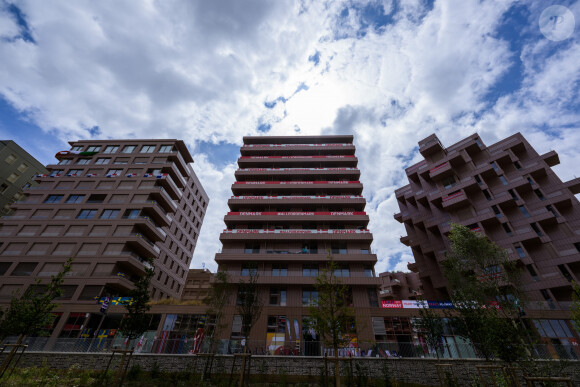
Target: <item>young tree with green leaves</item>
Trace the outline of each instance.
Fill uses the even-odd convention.
[[[354,318],[353,308],[346,302],[349,292],[349,287],[343,284],[336,275],[337,270],[340,270],[340,266],[335,262],[333,256],[329,253],[327,256],[327,262],[326,267],[319,271],[318,277],[316,277],[314,286],[318,293],[318,301],[309,305],[309,316],[308,323],[316,332],[325,346],[333,349],[335,357],[335,364],[336,386],[340,386],[340,371],[338,357],[339,350],[349,343],[350,339],[347,335],[347,328]]]
[[[262,310],[264,301],[259,291],[257,282],[259,277],[257,266],[257,264],[249,264],[249,276],[247,281],[241,280],[238,284],[238,297],[236,309],[237,313],[241,316],[242,324],[242,335],[244,338],[244,347],[243,352],[246,353],[248,345],[248,338],[253,327],[259,318]]]
[[[52,276],[50,280],[46,285],[42,284],[42,280],[37,280],[35,284],[29,286],[22,295],[16,294],[12,297],[10,304],[7,309],[2,312],[0,323],[0,339],[3,339],[10,335],[18,336],[16,344],[18,346],[23,342],[26,336],[35,335],[47,335],[46,329],[54,323],[55,315],[51,312],[59,305],[53,301],[63,295],[62,285],[64,281],[64,276],[71,270],[72,266],[73,256],[64,263],[61,271],[57,274]],[[3,373],[13,359],[17,347],[15,346],[0,367],[0,373]]]
[[[474,232],[462,225],[452,224],[450,233],[448,237],[451,243],[451,251],[446,254],[446,259],[443,263],[444,274],[449,282],[455,312],[451,317],[454,328],[460,334],[469,338],[478,352],[486,358],[496,357],[510,363],[524,358],[528,355],[526,342],[528,335],[527,329],[520,319],[521,307],[523,296],[519,288],[521,270],[515,261],[510,259],[506,251],[491,241],[483,234]]]
[[[429,351],[434,350],[438,360],[443,350],[442,345],[442,337],[444,332],[443,317],[433,309],[429,309],[428,307],[419,308],[419,317],[414,324],[420,331],[422,336],[426,343]],[[426,305],[428,301],[418,300]]]
[[[231,293],[231,285],[229,282],[228,276],[226,270],[217,271],[207,296],[203,301],[207,307],[206,312],[209,320],[212,315],[216,326],[210,333],[209,337],[210,347],[210,352],[214,353],[216,349],[215,346],[215,338],[220,335],[218,334],[225,326],[223,319],[224,310]]]

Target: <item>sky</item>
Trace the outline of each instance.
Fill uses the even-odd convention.
[[[411,250],[399,242],[405,228],[392,217],[398,210],[394,190],[408,183],[403,169],[421,160],[417,142],[435,132],[446,147],[477,131],[487,145],[520,131],[540,153],[556,149],[562,163],[553,170],[565,181],[575,177],[575,166],[580,165],[580,85],[580,1],[474,0],[336,0],[244,0],[192,0],[94,1],[86,0],[16,1],[0,0],[0,139],[13,139],[45,165],[53,162],[56,151],[69,149],[67,142],[84,139],[143,138],[176,138],[185,140],[195,161],[193,168],[211,198],[191,267],[217,270],[214,257],[221,247],[219,240],[243,135],[293,135],[354,134],[373,240],[372,250],[379,256],[375,271],[404,270],[412,258]]]

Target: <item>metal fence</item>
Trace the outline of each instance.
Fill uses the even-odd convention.
[[[347,347],[338,349],[338,356],[343,357],[416,358],[451,358],[466,359],[480,357],[472,344],[458,340],[444,342],[436,349],[430,348],[424,344],[405,342],[377,342],[353,343]],[[217,340],[212,344],[207,337],[200,342],[192,338],[183,337],[179,339],[145,338],[133,340],[129,343],[129,348],[134,349],[136,354],[189,354],[206,353],[231,354],[242,353],[244,349],[244,340]],[[52,340],[46,337],[28,337],[24,343],[28,345],[27,351],[42,352],[109,352],[113,349],[125,348],[127,342],[122,338],[60,338]],[[334,349],[325,347],[320,341],[303,341],[247,340],[247,351],[255,355],[294,356],[334,356]],[[571,345],[553,344],[537,344],[528,348],[532,357],[538,359],[567,359],[576,360],[580,359],[580,347]],[[3,344],[15,343],[16,338],[8,338]]]

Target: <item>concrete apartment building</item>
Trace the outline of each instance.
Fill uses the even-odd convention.
[[[416,272],[383,272],[378,275],[381,280],[380,290],[379,295],[381,300],[415,300],[422,297],[422,288],[419,276]]]
[[[0,140],[0,215],[9,215],[12,211],[11,204],[23,197],[22,192],[24,187],[37,185],[34,179],[35,175],[48,173],[46,168],[32,156],[12,140]]]
[[[38,186],[26,188],[24,199],[14,204],[14,214],[1,219],[0,234],[0,302],[7,302],[15,290],[22,290],[39,278],[45,279],[59,271],[66,258],[75,257],[71,272],[67,276],[63,287],[64,294],[60,301],[59,313],[64,316],[60,323],[64,324],[69,314],[82,320],[67,325],[79,326],[96,325],[84,319],[92,312],[99,312],[94,298],[99,296],[124,297],[148,265],[146,258],[154,259],[155,275],[152,281],[152,299],[180,298],[186,279],[208,202],[208,198],[190,165],[193,161],[183,141],[159,139],[155,140],[95,140],[71,142],[71,149],[56,153],[57,163],[47,166],[49,173],[37,176]]]
[[[379,314],[378,294],[379,278],[375,277],[374,268],[377,258],[371,251],[372,234],[367,228],[370,217],[364,212],[366,201],[361,194],[363,187],[359,180],[360,175],[352,135],[331,136],[245,137],[232,190],[233,195],[228,202],[230,210],[224,218],[226,228],[219,236],[224,248],[214,257],[221,270],[227,270],[232,284],[248,278],[252,262],[257,264],[259,286],[266,303],[250,339],[266,343],[266,348],[273,342],[282,343],[303,338],[304,319],[308,314],[308,307],[317,297],[313,281],[327,261],[327,250],[341,267],[337,274],[352,290],[352,304],[356,309],[356,318],[348,332],[362,340],[374,340],[370,314]],[[224,331],[224,339],[241,339],[241,319],[233,314],[236,298],[234,294],[226,319],[230,323]]]
[[[181,298],[182,301],[196,301],[201,304],[208,293],[211,286],[211,282],[215,275],[207,269],[190,269],[187,276],[185,286]]]
[[[448,299],[447,283],[439,266],[450,243],[445,236],[449,231],[450,222],[457,222],[479,232],[483,232],[493,241],[507,250],[511,258],[518,261],[524,270],[523,285],[530,309],[569,310],[571,298],[571,282],[580,280],[580,207],[575,195],[580,192],[580,178],[563,183],[550,168],[560,162],[555,150],[540,156],[521,134],[517,133],[490,146],[485,146],[478,135],[474,134],[447,148],[443,146],[434,134],[419,142],[419,151],[426,159],[406,169],[409,184],[395,191],[401,213],[395,214],[395,219],[404,224],[408,236],[401,236],[401,242],[411,247],[416,262],[408,264],[409,269],[419,274],[426,299]]]

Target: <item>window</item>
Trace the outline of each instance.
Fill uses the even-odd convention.
[[[504,177],[506,176],[500,175],[499,178],[503,185],[508,185],[508,182],[506,178]]]
[[[559,216],[557,212],[555,210],[551,205],[548,205],[547,207],[546,205],[546,209],[552,213],[555,217],[558,217]]]
[[[474,140],[476,144],[477,144],[479,148],[483,148],[484,147],[482,143],[479,138],[475,138]]]
[[[546,199],[542,193],[539,189],[535,189],[534,192],[541,201],[547,200]]]
[[[529,273],[532,277],[532,278],[535,282],[539,281],[539,278],[536,271],[535,270],[532,264],[527,264],[526,267]]]
[[[113,163],[114,164],[128,164],[129,159],[127,158],[116,158]]]
[[[532,181],[531,177],[527,177],[527,180],[530,185],[533,186],[534,184],[533,179]]]
[[[245,248],[244,251],[245,254],[258,254],[260,251],[260,243],[258,242],[246,242]]]
[[[529,218],[530,216],[530,215],[526,208],[522,205],[523,206],[519,206],[520,211],[523,213],[524,217]]]
[[[124,153],[128,154],[133,153],[136,148],[136,146],[134,145],[128,145],[123,148],[122,153]]]
[[[64,195],[50,195],[45,199],[44,203],[58,203],[63,199]]]
[[[318,303],[318,291],[309,289],[303,289],[302,294],[302,306],[306,306],[317,305]]]
[[[337,277],[349,277],[350,275],[350,271],[348,266],[343,266],[334,270],[334,275]]]
[[[70,159],[63,159],[59,161],[58,165],[68,165],[72,163],[72,160]]]
[[[11,274],[11,276],[31,276],[35,269],[38,263],[37,262],[31,263],[26,262],[24,263],[19,263],[16,268],[15,268]]]
[[[287,293],[286,288],[275,287],[271,287],[270,290],[269,301],[269,305],[276,306],[286,306],[286,299]]]
[[[515,193],[513,189],[509,189],[508,191],[511,196],[513,200],[517,201],[519,199],[518,197]]]
[[[87,200],[87,203],[104,203],[105,200],[107,195],[103,194],[91,194]]]
[[[78,214],[76,218],[79,219],[93,219],[95,216],[97,212],[97,210],[95,209],[84,209],[86,210],[81,210],[79,214]]]
[[[83,170],[81,169],[72,169],[68,171],[67,176],[81,176],[83,172]]]
[[[108,209],[103,211],[100,217],[100,219],[116,219],[118,216],[120,212],[120,210],[116,209]]]
[[[12,183],[14,183],[18,180],[19,176],[17,173],[13,173],[7,178],[7,182],[8,181]]]
[[[28,168],[29,167],[26,163],[22,163],[17,169],[20,173],[25,172]]]
[[[241,276],[245,276],[256,275],[257,273],[257,268],[255,264],[244,263],[242,266],[241,272]]]
[[[53,169],[49,175],[50,177],[54,177],[59,176],[64,172],[64,170],[56,169],[54,171]]]
[[[73,146],[71,149],[72,152],[80,152],[82,151],[84,147],[82,146]]]
[[[159,148],[159,153],[171,153],[173,150],[173,146],[171,145],[161,145],[160,150]]]
[[[454,176],[450,176],[442,180],[442,184],[446,190],[447,189],[454,187],[457,184],[455,179]]]
[[[109,164],[109,163],[111,159],[109,158],[98,158],[95,163],[95,164],[100,165]]]
[[[101,147],[102,146],[89,146],[86,151],[87,152],[99,152]]]
[[[540,238],[541,236],[542,238],[543,234],[540,229],[536,223],[531,223],[530,225],[532,228]]]
[[[495,162],[491,162],[490,164],[495,171],[498,171],[499,169],[499,168]]]
[[[288,274],[288,268],[287,264],[273,264],[272,267],[272,276],[287,276]]]
[[[495,205],[493,205],[492,208],[496,217],[499,218],[503,217],[502,216],[502,214],[498,207]]]
[[[336,254],[347,254],[347,246],[346,242],[332,242],[331,245],[331,253]]]
[[[85,165],[89,164],[91,159],[85,158],[81,158],[77,160],[76,164],[81,165]]]
[[[66,203],[70,203],[68,204],[75,203],[81,203],[83,200],[85,196],[86,195],[70,195],[67,200]]]
[[[517,170],[521,170],[522,168],[522,167],[518,161],[516,161],[513,163],[515,167]]]
[[[140,153],[153,153],[155,148],[155,146],[153,145],[145,145],[141,147]]]
[[[1,193],[5,192],[8,188],[8,185],[4,183],[2,183],[0,187],[0,193]]]
[[[513,233],[510,228],[508,224],[506,223],[502,223],[502,227],[503,227],[505,232],[506,232],[508,236],[513,236]]]
[[[361,250],[361,254],[370,254],[370,250],[367,248],[362,248]]]
[[[372,266],[365,266],[364,269],[364,273],[365,277],[374,277],[374,271]]]
[[[514,246],[517,253],[520,258],[525,258],[526,256],[525,252],[521,246],[517,245],[515,246]]]
[[[375,288],[367,288],[367,290],[369,302],[370,307],[379,307],[378,297],[377,292]]]
[[[118,152],[119,146],[114,146],[114,145],[112,146],[106,146],[106,147],[103,153],[109,154]]]
[[[13,154],[10,154],[5,160],[5,162],[9,164],[13,164],[17,159],[17,156]]]
[[[492,198],[489,192],[487,191],[489,190],[484,189],[482,192],[487,200],[490,201],[492,200]]]
[[[482,185],[483,183],[480,177],[478,176],[480,175],[475,175],[474,177],[475,181],[479,184],[477,185]]]
[[[304,264],[303,267],[302,275],[306,277],[309,276],[313,277],[317,277],[319,269],[317,264]]]
[[[123,169],[109,169],[106,175],[109,176],[116,175],[118,176],[122,174]]]
[[[551,310],[552,309],[557,309],[550,295],[546,289],[541,289],[540,291],[542,295],[548,304]]]

